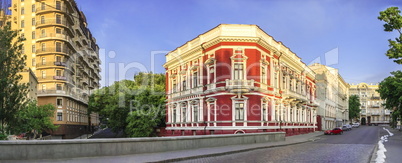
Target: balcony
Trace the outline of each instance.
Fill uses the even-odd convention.
[[[379,105],[371,105],[371,108],[379,108],[381,106]]]
[[[36,21],[36,25],[39,29],[39,27],[50,26],[63,26],[63,27],[71,29],[71,27],[69,23],[65,20],[51,19],[42,19],[44,20]]]
[[[52,12],[67,13],[67,7],[63,7],[54,5],[48,5],[48,4],[45,6],[43,6],[36,8],[36,13],[39,14],[48,12]]]
[[[62,80],[66,81],[68,79],[64,76],[53,76],[53,79],[56,80]]]
[[[307,99],[306,95],[302,95],[301,93],[298,93],[294,91],[287,89],[286,89],[282,91],[282,97],[289,99],[292,99],[306,102],[307,100],[308,102],[308,97]]]
[[[51,47],[47,47],[45,48],[37,49],[36,52],[37,55],[39,55],[51,53],[57,53],[67,55],[69,51],[68,48],[63,48]]]
[[[54,40],[59,40],[67,42],[72,46],[74,45],[72,40],[70,36],[64,34],[54,33],[48,33],[44,34],[40,34],[38,39],[37,40],[37,41]]]
[[[48,67],[59,66],[66,67],[67,65],[67,63],[65,62],[46,62],[44,63],[38,63],[36,64],[36,68],[41,68]]]
[[[236,93],[245,93],[249,92],[254,89],[254,80],[231,80],[227,79],[226,81],[226,85],[225,89],[229,91],[229,92]]]

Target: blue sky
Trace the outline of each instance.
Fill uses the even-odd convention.
[[[398,0],[266,0],[150,0],[143,1],[131,0],[76,0],[80,9],[86,14],[90,30],[97,39],[97,43],[103,51],[102,60],[103,67],[102,78],[102,86],[112,85],[113,81],[124,79],[132,79],[135,72],[142,71],[153,71],[159,73],[164,73],[163,63],[165,62],[164,53],[170,51],[201,34],[220,24],[256,24],[278,41],[281,41],[301,58],[306,64],[319,60],[322,64],[330,63],[332,67],[338,68],[345,81],[349,83],[357,83],[361,82],[376,83],[388,76],[391,71],[400,70],[402,66],[395,63],[384,55],[388,48],[388,40],[397,36],[397,32],[389,33],[383,31],[383,23],[377,19],[380,11],[392,6],[402,7],[402,2]],[[338,62],[331,60],[326,63],[325,54],[333,54],[337,52],[338,56]],[[156,56],[153,60],[155,66],[151,66],[151,56]]]

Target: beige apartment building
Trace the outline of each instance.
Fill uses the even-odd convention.
[[[91,127],[99,124],[99,119],[97,114],[88,115],[88,97],[92,92],[100,87],[99,80],[101,79],[100,70],[99,48],[88,27],[85,15],[78,8],[75,0],[12,0],[10,9],[11,13],[9,20],[13,29],[20,30],[21,35],[27,39],[23,42],[23,53],[27,55],[26,63],[28,68],[32,69],[38,81],[37,90],[38,103],[41,105],[46,104],[53,104],[57,108],[53,118],[55,124],[61,126],[51,134],[56,137],[69,138],[73,138],[85,133],[90,132]]]
[[[375,90],[377,90],[379,85],[375,84],[360,83],[358,84],[352,84],[349,91],[350,91],[350,95],[355,95],[359,96],[360,100],[361,106],[360,118],[359,119],[362,125],[369,124],[367,125],[372,125],[372,124],[376,125],[381,124],[389,124],[390,118],[390,110],[386,109],[382,106],[383,102],[384,101],[380,98],[380,94]]]
[[[337,69],[320,64],[316,63],[309,66],[316,74],[317,96],[317,101],[319,105],[317,113],[319,129],[331,129],[335,127],[339,127],[345,124],[349,123],[348,100],[349,88],[349,84],[345,82],[339,73]]]

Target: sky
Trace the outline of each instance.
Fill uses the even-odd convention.
[[[388,49],[388,39],[393,39],[398,36],[396,32],[384,32],[383,27],[384,23],[377,19],[379,12],[389,7],[396,6],[402,9],[402,1],[398,0],[218,0],[148,0],[144,1],[138,0],[76,0],[79,7],[85,14],[88,22],[88,26],[101,49],[100,54],[102,62],[102,86],[108,86],[121,79],[133,79],[134,74],[141,71],[160,73],[164,73],[165,54],[175,49],[190,40],[220,24],[256,24],[276,40],[281,42],[300,57],[304,63],[308,64],[318,62],[338,69],[345,81],[351,84],[356,84],[361,82],[370,83],[377,83],[389,76],[391,71],[401,70],[402,65],[398,65],[384,55]]]

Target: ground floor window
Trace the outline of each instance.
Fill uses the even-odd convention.
[[[235,103],[235,120],[244,120],[244,103]]]
[[[57,112],[57,121],[62,121],[63,120],[62,116],[62,112]]]

